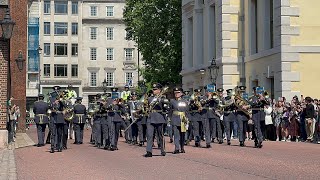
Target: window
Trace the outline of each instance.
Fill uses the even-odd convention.
[[[113,40],[113,27],[108,27],[107,29],[106,27],[106,32],[107,40]]]
[[[70,55],[74,56],[78,56],[78,44],[72,44],[72,54]]]
[[[71,66],[71,76],[74,77],[78,77],[78,65],[76,64],[77,65],[74,64],[72,65]]]
[[[97,6],[90,6],[90,15],[93,16],[97,16]]]
[[[106,55],[107,59],[106,57],[107,61],[111,61],[115,59],[113,59],[113,55],[114,51],[113,53],[113,48],[107,48],[106,51]]]
[[[106,78],[107,86],[109,87],[113,87],[114,85],[114,73],[112,72],[107,72],[106,74]]]
[[[51,12],[50,7],[50,1],[44,1],[44,14],[50,14],[50,10]]]
[[[55,1],[54,4],[55,10],[55,14],[68,14],[68,1]]]
[[[50,22],[44,22],[44,34],[46,35],[50,35]]]
[[[50,64],[44,64],[44,77],[50,77]]]
[[[68,46],[66,43],[55,43],[54,46],[55,47],[54,51],[54,55],[57,56],[67,56],[67,52]]]
[[[54,76],[57,77],[67,77],[67,65],[65,64],[55,64],[54,67]]]
[[[77,15],[78,13],[78,2],[72,2],[72,13],[73,15]]]
[[[72,23],[72,35],[78,35],[78,23]]]
[[[90,60],[96,60],[97,56],[97,48],[90,48]]]
[[[68,23],[56,22],[54,24],[54,31],[55,35],[67,35],[68,31]]]
[[[133,60],[133,49],[131,48],[126,48],[125,51],[125,57],[127,61],[129,61]]]
[[[97,86],[97,73],[95,72],[91,72],[90,75],[90,86],[93,87]]]
[[[106,9],[106,16],[110,17],[113,16],[114,16],[114,7],[112,6],[107,6]]]
[[[44,43],[44,56],[50,56],[50,43]]]
[[[133,86],[132,80],[133,78],[133,73],[131,72],[126,72],[125,75],[125,81],[126,85],[131,86]]]
[[[251,4],[250,23],[250,31],[251,37],[250,35],[251,43],[250,50],[251,54],[259,53],[258,52],[258,27],[258,14],[257,10],[258,10],[257,4],[257,0],[251,0]]]
[[[90,27],[90,39],[93,40],[97,39],[97,27]]]

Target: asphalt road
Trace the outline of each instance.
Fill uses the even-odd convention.
[[[212,149],[201,148],[197,148],[190,145],[185,148],[186,154],[173,155],[174,146],[167,141],[166,145],[167,157],[160,156],[160,149],[154,149],[153,154],[158,155],[151,158],[142,157],[145,152],[145,148],[124,143],[122,137],[118,146],[119,150],[113,152],[95,148],[91,144],[87,143],[80,145],[73,145],[73,140],[69,140],[68,150],[59,153],[49,154],[49,145],[40,148],[36,147],[28,147],[15,150],[15,155],[18,174],[18,179],[22,180],[74,179],[92,179],[96,180],[105,179],[111,180],[116,179],[137,179],[141,180],[148,179],[193,179],[265,179],[319,179],[320,175],[320,145],[307,143],[285,142],[265,142],[262,149],[253,148],[253,141],[246,142],[247,147],[239,147],[237,141],[232,141],[232,146],[213,144]],[[36,142],[36,130],[31,128],[28,132],[29,136]],[[90,130],[85,132],[85,141],[89,142]]]

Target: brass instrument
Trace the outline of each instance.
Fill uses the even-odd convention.
[[[147,109],[147,114],[150,114],[151,112],[154,108],[159,102],[159,100],[162,96],[163,97],[164,94],[167,93],[167,92],[169,88],[168,86],[165,86],[158,95],[154,97],[153,101],[151,102],[150,103]]]
[[[244,113],[250,117],[251,117],[252,113],[252,111],[251,111],[249,102],[245,99],[239,94],[236,94],[234,99],[234,103],[237,108]],[[248,108],[242,108],[245,106],[250,107]]]
[[[71,105],[71,101],[67,100],[64,100],[65,107],[63,111],[64,116],[65,120],[70,121],[74,118],[74,109],[72,103]]]
[[[199,111],[203,110],[202,109],[202,103],[204,102],[201,102],[200,98],[200,94],[201,93],[197,92],[192,95],[194,96],[191,96],[191,98],[194,102],[194,103],[198,108]]]

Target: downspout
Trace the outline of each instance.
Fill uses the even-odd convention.
[[[245,15],[244,11],[245,11],[244,5],[245,7],[244,0],[241,0],[240,5],[240,17],[239,19],[241,23],[241,48],[240,52],[241,58],[241,67],[242,71],[241,78],[241,84],[245,86],[246,84],[246,76],[245,69],[246,71],[245,64],[245,53],[246,55],[245,48]]]

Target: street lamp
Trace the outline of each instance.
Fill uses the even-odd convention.
[[[43,49],[40,47],[40,44],[39,47],[37,49],[39,56],[38,55],[39,60],[38,65],[38,94],[40,94],[41,86],[41,77],[40,79],[41,75],[40,72],[41,74],[40,62],[40,54],[41,54]]]
[[[217,66],[216,61],[216,60],[217,59],[213,58],[209,67],[208,68],[210,72],[210,76],[211,82],[212,84],[216,84],[216,80],[218,76],[219,70],[219,66]]]
[[[12,36],[13,30],[15,23],[11,18],[10,14],[10,10],[11,9],[7,8],[5,16],[3,20],[1,21],[0,22],[2,33],[3,33],[2,36],[4,39],[9,40]]]
[[[107,87],[107,83],[105,78],[104,81],[102,83],[104,93],[106,93]]]

